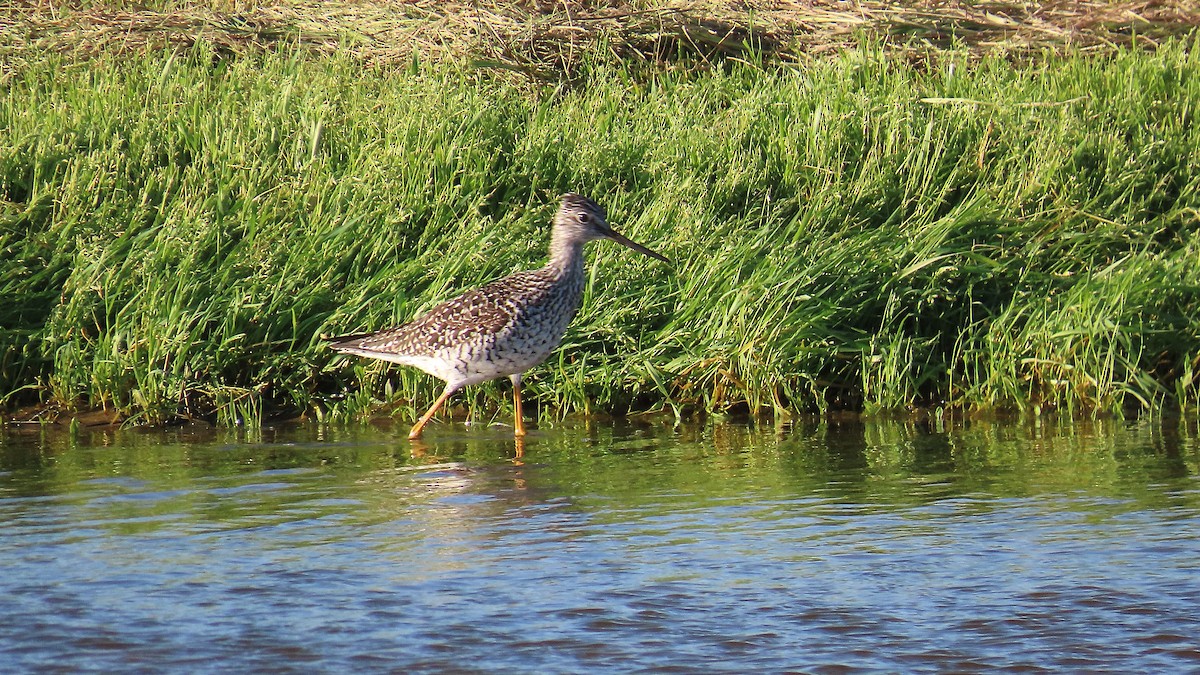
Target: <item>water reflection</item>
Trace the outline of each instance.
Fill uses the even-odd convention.
[[[7,620],[0,626],[0,658],[22,670],[195,669],[202,668],[437,671],[828,670],[1134,669],[1179,670],[1200,668],[1197,568],[1200,564],[1200,435],[1193,420],[1025,424],[979,421],[951,425],[834,419],[761,427],[745,424],[676,426],[662,419],[542,428],[518,446],[506,431],[443,425],[429,430],[421,446],[405,441],[403,427],[295,427],[246,432],[185,429],[153,434],[110,430],[70,434],[5,430],[0,437],[0,592]]]

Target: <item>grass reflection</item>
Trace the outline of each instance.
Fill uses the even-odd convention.
[[[13,510],[63,509],[75,522],[104,523],[126,533],[151,532],[166,526],[198,530],[251,527],[334,517],[365,524],[410,519],[414,509],[428,509],[426,526],[445,527],[465,511],[481,518],[562,499],[578,508],[603,510],[617,518],[631,509],[705,508],[720,505],[818,502],[890,510],[961,498],[994,500],[1053,495],[1129,500],[1143,505],[1196,507],[1197,495],[1190,481],[1200,472],[1196,426],[1174,420],[1017,423],[973,420],[941,428],[908,420],[802,419],[789,425],[724,424],[676,426],[659,419],[614,423],[571,423],[537,431],[518,449],[507,430],[440,426],[422,444],[411,444],[391,426],[289,427],[266,430],[250,441],[234,430],[157,432],[109,431],[78,435],[6,433],[0,440],[0,491]]]

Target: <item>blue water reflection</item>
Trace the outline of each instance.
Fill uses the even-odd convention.
[[[786,671],[853,672],[1020,670],[1175,671],[1200,669],[1200,440],[1193,423],[1159,420],[1039,426],[972,422],[941,430],[902,422],[805,421],[774,429],[728,424],[678,428],[665,422],[544,428],[528,439],[521,459],[504,431],[439,426],[415,454],[399,429],[272,428],[250,438],[231,432],[6,433],[0,439],[0,583],[0,660],[24,671],[382,670],[408,672]]]

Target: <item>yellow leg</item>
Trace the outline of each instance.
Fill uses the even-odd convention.
[[[436,412],[452,394],[453,390],[447,388],[438,398],[428,410],[418,421],[412,428],[409,434],[409,440],[415,440],[420,438],[424,428]]]
[[[514,435],[519,438],[526,436],[526,431],[523,422],[523,416],[521,396],[521,375],[517,374],[510,377],[513,383],[514,401]]]

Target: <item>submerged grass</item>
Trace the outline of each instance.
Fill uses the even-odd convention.
[[[579,411],[714,410],[900,409],[916,405],[1118,412],[1129,407],[1195,406],[1200,390],[1200,124],[1200,61],[1191,42],[1175,41],[1151,53],[1117,50],[1099,59],[1049,55],[1029,65],[947,51],[916,69],[869,45],[797,67],[728,63],[725,68],[635,73],[604,57],[589,62],[573,85],[515,83],[444,63],[365,68],[354,58],[262,53],[228,61],[205,50],[77,61],[48,55],[9,70],[0,90],[0,393],[3,403],[104,406],[137,423],[205,416],[229,425],[276,412],[342,418],[424,407],[441,385],[416,371],[336,357],[320,336],[393,326],[465,288],[541,261],[556,194],[573,189],[596,197],[623,231],[677,261],[673,268],[647,264],[617,247],[593,244],[586,301],[558,356],[530,374],[527,393],[543,416]],[[503,389],[490,384],[467,392],[463,400],[478,414],[508,406]]]

